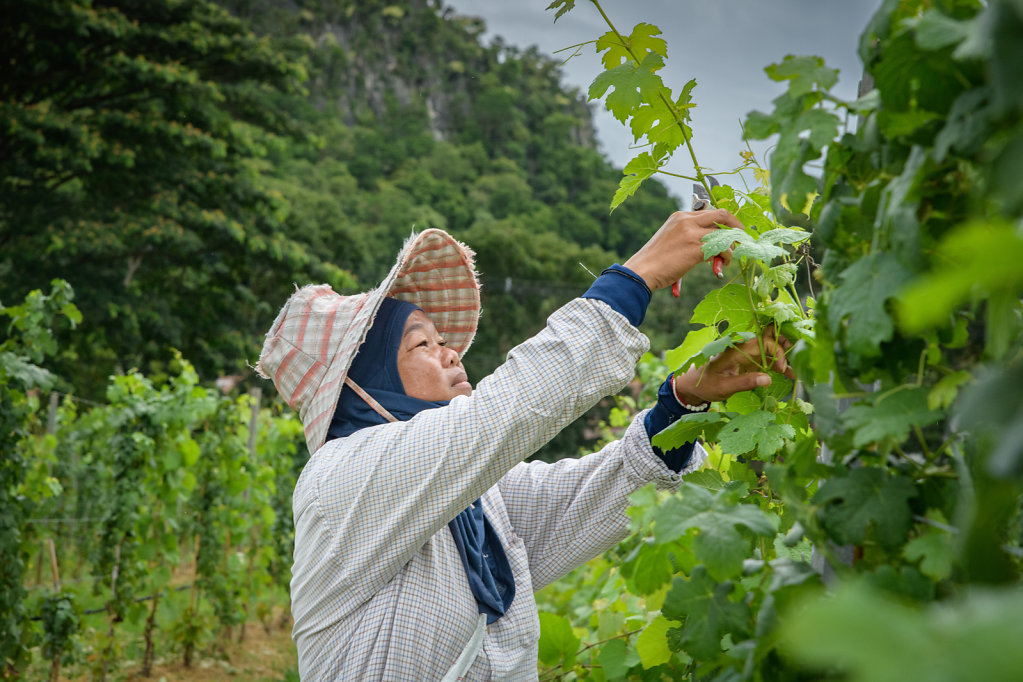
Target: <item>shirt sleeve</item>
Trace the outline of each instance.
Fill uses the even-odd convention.
[[[339,548],[338,580],[351,586],[346,607],[366,599],[385,585],[434,534],[517,465],[603,397],[621,390],[633,377],[637,359],[648,349],[648,340],[625,318],[601,301],[576,299],[552,314],[545,329],[510,352],[505,363],[479,383],[471,396],[454,398],[448,406],[421,412],[410,420],[366,428],[346,438],[330,441],[313,455],[295,490],[296,533],[304,532],[313,517],[327,529],[331,544]],[[296,550],[296,565],[318,561],[318,557],[299,557]]]
[[[578,459],[564,459],[554,463],[536,462],[518,464],[498,484],[510,520],[517,534],[523,539],[528,555],[534,590],[538,590],[615,545],[627,536],[630,524],[626,513],[630,494],[652,481],[661,489],[676,490],[681,484],[683,475],[699,468],[707,454],[697,445],[686,467],[677,472],[670,471],[653,451],[644,427],[645,411],[634,418],[622,438],[609,444],[598,452]]]
[[[622,265],[616,263],[603,271],[582,297],[605,302],[614,310],[625,317],[635,328],[642,323],[653,293],[638,274]]]
[[[658,390],[658,396],[656,404],[646,415],[644,419],[645,430],[649,440],[676,421],[682,416],[694,412],[685,407],[678,399],[674,391],[672,372]],[[654,453],[673,471],[680,471],[685,467],[693,453],[694,443],[687,443],[678,448],[671,449],[665,452],[651,443]]]

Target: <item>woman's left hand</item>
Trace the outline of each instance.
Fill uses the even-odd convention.
[[[761,367],[767,367],[794,380],[794,375],[785,358],[785,352],[792,344],[779,334],[773,324],[764,330],[760,340],[754,338],[715,356],[703,366],[691,368],[682,374],[676,374],[674,384],[677,397],[685,404],[696,406],[704,403],[724,400],[736,393],[771,384],[771,376],[761,371]],[[761,340],[763,345],[763,355],[761,356]]]

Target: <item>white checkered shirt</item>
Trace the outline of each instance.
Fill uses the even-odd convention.
[[[346,438],[329,441],[313,455],[301,475],[294,494],[296,544],[291,591],[300,674],[303,680],[440,680],[464,648],[477,624],[478,610],[447,523],[478,497],[502,542],[515,578],[516,595],[505,615],[487,629],[482,649],[469,671],[467,679],[536,680],[539,627],[534,592],[615,545],[628,533],[628,494],[652,481],[665,488],[677,489],[682,475],[671,472],[653,453],[639,414],[620,440],[589,456],[553,463],[521,462],[604,396],[618,392],[633,378],[635,363],[648,346],[646,337],[603,302],[578,298],[554,313],[543,331],[511,351],[505,363],[478,385],[470,397],[457,396],[447,407],[424,411],[409,420],[364,429]],[[706,453],[698,446],[685,473],[698,467]]]

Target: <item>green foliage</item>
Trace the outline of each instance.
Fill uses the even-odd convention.
[[[85,378],[98,387],[112,370],[168,359],[168,345],[201,359],[207,372],[239,368],[248,355],[247,334],[264,323],[266,293],[300,275],[321,277],[340,285],[347,281],[342,272],[282,232],[285,204],[257,183],[255,162],[274,144],[287,119],[271,96],[272,91],[299,93],[307,69],[294,53],[255,36],[217,4],[207,1],[97,3],[33,0],[10,7],[0,32],[5,72],[1,85],[4,128],[0,165],[4,188],[0,200],[1,298],[18,298],[53,277],[67,278],[78,293],[85,319],[83,333],[61,338],[69,350],[55,361],[60,374]]]
[[[195,650],[211,635],[244,622],[255,604],[282,593],[290,580],[291,536],[290,491],[305,459],[301,425],[293,415],[278,416],[246,395],[233,399],[199,385],[193,366],[179,357],[167,378],[157,381],[135,372],[110,379],[106,403],[81,405],[71,398],[41,410],[37,392],[53,384],[52,376],[30,363],[58,350],[36,340],[50,340],[54,322],[66,316],[73,325],[80,319],[67,283],[55,281],[50,295],[32,292],[23,304],[0,309],[10,320],[11,336],[3,342],[0,369],[7,388],[0,403],[4,444],[0,538],[7,561],[2,592],[5,675],[18,675],[30,662],[34,645],[54,670],[77,661],[79,651],[86,648],[95,674],[101,676],[124,655],[125,639],[135,632],[151,663],[161,597],[182,581],[175,573],[195,567],[190,606],[168,627],[184,650]],[[91,578],[69,582],[85,585],[35,599],[24,589],[30,548],[45,540],[55,542],[65,578],[72,569]],[[105,626],[87,625],[80,612],[85,605],[104,613]],[[39,626],[28,619],[38,614]],[[42,378],[45,384],[24,382]]]
[[[1010,681],[1016,677],[1023,658],[1018,647],[1002,645],[1023,635],[1017,615],[1021,605],[1021,595],[1016,591],[1008,594],[976,591],[944,604],[933,604],[922,610],[893,601],[864,584],[850,584],[830,598],[806,605],[806,611],[784,628],[785,648],[800,660],[818,670],[836,669],[846,673],[843,679],[866,682],[880,682],[910,679]]]
[[[46,462],[36,460],[25,453],[25,444],[30,438],[30,429],[38,424],[35,413],[39,406],[38,392],[51,386],[55,378],[37,364],[57,351],[52,339],[52,331],[59,319],[66,318],[72,326],[82,319],[73,302],[73,292],[66,282],[55,280],[48,295],[38,290],[31,291],[21,305],[0,306],[0,317],[8,318],[5,337],[0,346],[0,383],[5,387],[0,393],[0,497],[0,549],[4,557],[5,568],[0,577],[0,676],[18,676],[28,660],[30,647],[35,644],[35,633],[29,622],[25,606],[24,576],[29,546],[34,539],[26,523],[41,501],[59,491],[61,486],[48,474]],[[60,616],[67,610],[54,602],[55,612],[52,619],[54,656],[63,651],[67,619]]]
[[[264,333],[295,282],[324,281],[347,293],[372,287],[389,270],[396,249],[414,228],[442,227],[471,244],[480,256],[485,310],[505,325],[478,340],[468,360],[471,377],[485,377],[513,344],[535,332],[542,318],[585,288],[594,273],[632,253],[677,204],[659,184],[610,216],[605,203],[621,175],[597,152],[589,109],[578,92],[563,87],[557,62],[533,49],[481,44],[482,25],[430,3],[333,2],[289,8],[254,0],[100,4],[60,3],[61,12],[34,0],[7,18],[8,50],[30,38],[32,59],[14,54],[4,82],[5,105],[19,123],[0,158],[11,188],[0,202],[0,232],[6,260],[0,259],[0,299],[18,298],[59,273],[76,287],[85,317],[81,333],[59,336],[67,351],[47,365],[85,397],[100,400],[107,375],[136,368],[155,376],[165,374],[177,350],[193,364],[204,381],[231,374],[247,375]],[[667,313],[651,315],[652,334],[667,333],[671,317]],[[36,78],[32,69],[46,61],[48,78]],[[41,108],[50,127],[36,130]]]
[[[795,343],[787,355],[798,380],[734,396],[709,412],[687,415],[653,439],[663,449],[699,438],[711,443],[707,468],[690,475],[677,493],[639,492],[630,511],[637,534],[615,551],[621,567],[619,604],[640,597],[642,635],[619,634],[637,655],[626,669],[621,643],[608,653],[607,672],[630,680],[662,675],[705,680],[887,679],[1011,679],[1019,666],[1012,613],[1019,608],[1023,436],[1023,310],[1018,262],[1023,203],[1018,186],[1005,179],[1023,163],[1023,101],[1019,96],[1023,14],[1014,2],[887,0],[862,33],[860,53],[871,90],[852,103],[829,93],[838,75],[817,57],[789,57],[765,70],[771,79],[788,85],[770,113],[751,112],[743,128],[751,138],[773,138],[768,172],[753,169],[770,189],[713,188],[714,204],[738,216],[746,230],[718,230],[704,241],[707,256],[732,246],[738,272],[694,308],[689,335],[658,370],[642,369],[647,395],[668,369],[698,367],[716,354],[772,324]],[[659,169],[645,159],[627,193]],[[642,107],[661,101],[637,85]],[[807,164],[825,155],[822,178]],[[598,81],[614,82],[614,58]]]

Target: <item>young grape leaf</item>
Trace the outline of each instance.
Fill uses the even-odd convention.
[[[908,501],[916,495],[912,482],[905,478],[897,476],[887,478],[883,470],[875,467],[860,467],[849,471],[844,477],[832,478],[825,482],[813,499],[813,503],[821,506],[820,514],[823,525],[840,544],[861,544],[866,538],[868,527],[873,526],[875,536],[882,547],[890,550],[899,546],[904,540],[912,524],[912,514]]]
[[[750,257],[761,261],[768,262],[776,258],[784,256],[787,252],[784,248],[765,242],[752,239],[748,241],[740,240],[740,244],[733,249],[733,257]]]
[[[640,62],[644,59],[647,53],[655,53],[667,58],[667,49],[666,42],[661,38],[657,38],[662,32],[657,26],[646,23],[640,23],[635,26],[631,34],[626,38],[624,44],[614,31],[609,31],[598,39],[595,46],[598,53],[606,51],[602,58],[605,69],[612,69],[626,62],[633,61],[633,54]]]
[[[942,410],[951,406],[959,392],[960,387],[971,379],[972,375],[964,369],[945,376],[933,387],[928,395],[927,402],[928,408],[935,410]]]
[[[810,238],[810,234],[806,231],[789,228],[776,228],[760,234],[758,241],[773,244],[785,243],[788,244],[793,244],[805,241]]]
[[[769,516],[755,505],[738,503],[739,490],[728,488],[713,492],[685,482],[679,495],[668,498],[654,513],[654,538],[657,543],[669,542],[684,535],[691,529],[699,531],[692,543],[693,552],[714,578],[725,579],[741,574],[743,560],[748,557],[751,540],[740,533],[736,526],[742,526],[755,534],[771,537],[775,534],[777,518]]]
[[[566,13],[574,8],[575,0],[555,0],[546,7],[547,10],[556,9],[557,7],[558,10],[555,16],[555,22]]]
[[[847,409],[842,415],[841,421],[844,427],[854,431],[853,446],[859,447],[891,437],[900,442],[906,439],[914,426],[922,427],[934,423],[942,417],[942,413],[931,409],[928,405],[928,389],[922,387],[901,390],[877,396],[872,405],[856,404]]]
[[[665,87],[661,91],[669,105],[659,97],[643,105],[634,112],[630,125],[634,138],[637,142],[645,135],[649,142],[662,144],[668,152],[674,151],[692,136],[691,128],[683,122],[690,120],[689,109],[694,106],[691,102],[691,90],[696,85],[696,80],[689,80],[676,102],[671,103],[671,90]]]
[[[728,331],[747,332],[755,330],[755,317],[750,300],[750,294],[742,284],[732,283],[712,291],[696,306],[690,321],[695,324],[701,324],[715,327],[723,320],[728,321]]]
[[[952,537],[949,533],[933,528],[933,531],[917,537],[906,544],[903,553],[907,560],[914,562],[920,560],[919,568],[922,573],[936,581],[945,580],[951,573],[954,551]]]
[[[864,357],[874,357],[880,354],[879,344],[893,338],[894,326],[886,307],[886,302],[897,295],[902,286],[910,279],[911,275],[890,253],[874,253],[857,261],[840,274],[842,283],[832,294],[827,316],[832,333],[839,337],[845,326],[845,345],[851,351]]]
[[[652,437],[651,443],[665,452],[699,440],[707,441],[714,440],[722,425],[721,421],[724,416],[721,412],[702,412],[685,415]]]
[[[718,656],[721,650],[721,640],[727,634],[731,634],[733,641],[741,640],[749,634],[750,612],[748,605],[744,602],[737,603],[730,600],[729,595],[734,587],[731,581],[717,583],[709,576],[704,566],[696,566],[688,581],[681,577],[675,579],[662,607],[664,617],[682,622],[679,641],[685,651],[698,660],[712,660]]]
[[[648,669],[671,661],[672,653],[667,644],[667,633],[672,624],[663,616],[658,616],[646,626],[637,638],[635,647],[644,669]]]
[[[629,62],[599,74],[590,85],[587,97],[592,100],[601,98],[610,87],[614,90],[606,98],[605,107],[623,124],[645,100],[654,100],[663,86],[662,79],[653,72],[664,66],[663,57],[655,52],[649,52],[640,64]]]
[[[689,332],[681,345],[672,350],[667,351],[665,357],[666,364],[674,371],[681,367],[691,358],[698,354],[709,343],[713,342],[718,337],[718,329],[713,326],[707,326]]]
[[[610,207],[612,211],[628,197],[633,195],[642,183],[660,168],[661,164],[647,152],[643,152],[628,163],[623,170],[624,175],[612,200]]]
[[[811,92],[816,88],[823,90],[828,90],[836,84],[838,79],[838,70],[827,67],[823,59],[817,56],[798,56],[788,55],[779,63],[772,64],[764,69],[770,79],[780,82],[789,79],[788,94],[794,98]]]
[[[722,449],[726,452],[738,455],[756,450],[758,457],[767,457],[778,451],[784,444],[786,439],[795,438],[795,429],[789,424],[775,422],[776,417],[772,412],[758,411],[734,417],[719,432],[717,440]]]
[[[757,293],[763,298],[768,298],[770,293],[771,288],[783,289],[795,280],[798,266],[794,263],[782,263],[769,269],[757,279],[755,286]]]
[[[763,402],[755,391],[744,391],[731,395],[725,403],[725,409],[729,412],[734,412],[740,414],[746,414],[760,410],[763,406]]]
[[[706,468],[708,469],[701,469],[685,476],[684,480],[689,483],[711,491],[718,491],[723,489],[726,485],[721,473],[714,469]]]
[[[735,242],[744,243],[752,242],[754,238],[743,230],[727,229],[720,229],[709,233],[701,238],[703,244],[701,248],[704,256],[709,258],[726,250]]]

